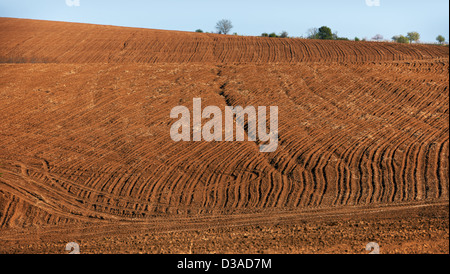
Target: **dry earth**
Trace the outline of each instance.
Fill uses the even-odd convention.
[[[442,46],[387,43],[241,37],[5,18],[0,20],[0,253],[64,253],[65,242],[77,241],[84,253],[363,253],[368,241],[378,242],[383,253],[449,253],[449,178],[448,174],[449,140],[449,48]],[[173,142],[170,137],[170,127],[176,121],[169,116],[172,108],[181,104],[192,110],[192,99],[202,97],[202,106],[279,106],[279,147],[274,153],[260,153],[258,142]]]

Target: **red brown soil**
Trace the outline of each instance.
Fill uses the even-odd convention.
[[[77,241],[85,253],[362,253],[369,241],[379,242],[383,253],[448,253],[449,158],[449,47],[430,45],[242,37],[17,19],[0,18],[0,249],[0,253],[63,253],[66,242]],[[202,106],[279,106],[279,147],[274,153],[259,153],[259,145],[253,142],[173,142],[170,137],[170,109],[182,104],[191,109],[194,97],[202,97]]]

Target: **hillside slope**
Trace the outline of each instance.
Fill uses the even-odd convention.
[[[196,62],[207,63],[269,63],[328,62],[334,61],[341,62],[390,61],[397,60],[420,60],[447,57],[449,52],[448,47],[440,47],[425,45],[404,45],[396,43],[381,43],[342,41],[326,41],[299,39],[279,39],[256,37],[230,36],[173,31],[169,31],[69,23],[5,18],[0,18],[0,61],[5,62],[68,63],[188,63]]]
[[[367,235],[347,235],[345,239],[356,239],[350,251],[364,245],[368,235],[391,235],[393,230],[409,227],[405,235],[422,235],[403,240],[416,247],[434,237],[440,241],[435,252],[448,252],[449,142],[449,70],[448,47],[419,45],[241,37],[2,18],[0,27],[0,92],[0,252],[15,252],[33,243],[33,252],[49,252],[47,242],[71,241],[74,237],[95,246],[106,235],[118,236],[122,244],[130,234],[180,232],[279,224],[296,225],[303,222],[336,220],[344,227],[358,222],[360,217],[381,216],[387,225],[367,227]],[[176,120],[170,118],[171,108],[182,105],[192,109],[193,98],[201,98],[205,106],[279,106],[279,147],[274,153],[260,153],[256,142],[173,142],[170,137],[170,127]],[[424,223],[435,224],[439,231],[430,230],[426,236],[420,230]],[[326,229],[310,232],[315,242],[327,233]],[[137,247],[123,245],[123,250],[134,253]],[[406,216],[417,216],[405,224],[402,220]]]

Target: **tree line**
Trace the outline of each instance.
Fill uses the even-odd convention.
[[[310,28],[307,32],[307,37],[305,37],[309,39],[332,40],[351,40],[345,37],[339,37],[337,31],[333,32],[328,26],[323,26],[319,28]],[[419,42],[420,38],[420,34],[417,31],[407,32],[406,36],[402,35],[396,35],[391,38],[393,42],[404,43],[408,43]],[[228,34],[234,26],[231,21],[227,19],[223,19],[218,21],[216,25],[216,29],[218,34]],[[270,33],[265,33],[267,32],[261,34],[262,37],[281,38],[288,38],[289,36],[288,32],[283,31],[279,34],[274,32]],[[441,44],[445,44],[445,37],[440,35],[436,37],[436,41]],[[376,34],[371,40],[377,41],[381,41],[385,38],[380,34]],[[367,41],[367,38],[361,39],[355,36],[354,41]],[[203,33],[203,30],[197,28],[196,32]],[[238,35],[235,32],[234,35]]]

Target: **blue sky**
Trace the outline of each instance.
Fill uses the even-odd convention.
[[[339,36],[351,38],[370,38],[379,33],[386,39],[398,34],[405,34],[410,31],[418,31],[421,35],[421,42],[434,42],[437,35],[442,34],[448,42],[449,34],[449,0],[312,0],[308,1],[280,0],[129,0],[79,0],[80,6],[70,6],[66,4],[66,0],[0,0],[0,17],[11,17],[100,24],[172,30],[191,31],[198,29],[210,32],[215,30],[215,23],[223,18],[232,20],[234,27],[232,31],[244,35],[259,35],[264,32],[280,32],[284,30],[288,32],[290,36],[305,36],[308,29],[312,27],[329,26],[333,31],[337,31]],[[370,2],[379,1],[379,6],[367,5],[366,1]]]

